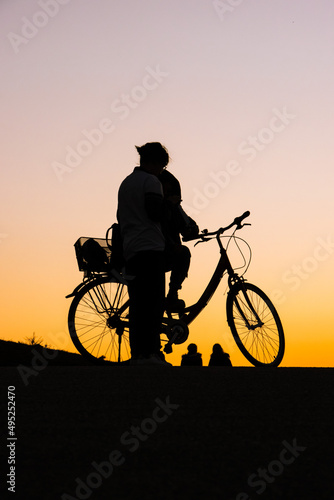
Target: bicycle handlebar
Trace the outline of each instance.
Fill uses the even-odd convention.
[[[237,226],[237,229],[240,229],[244,226],[240,223],[246,218],[250,215],[250,211],[246,211],[240,216],[235,218],[233,222],[224,228],[222,227],[215,231],[211,232],[208,232],[205,228],[202,232],[202,234],[197,235],[197,236],[190,239],[182,240],[189,242],[187,241],[197,240],[201,239],[201,240],[205,241],[205,238],[212,236],[216,236],[222,234],[229,229],[235,225]]]
[[[247,211],[245,212],[240,216],[234,219],[233,225],[236,224],[234,225],[240,226],[242,221],[250,215],[250,211]]]

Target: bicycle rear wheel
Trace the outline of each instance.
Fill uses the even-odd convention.
[[[94,362],[107,361],[117,363],[124,363],[130,359],[129,328],[129,301],[127,285],[112,280],[108,277],[100,277],[89,282],[78,291],[71,304],[68,316],[68,325],[71,338],[78,351],[85,357]]]
[[[271,366],[275,367],[279,365],[283,358],[285,347],[285,342],[283,328],[277,312],[273,304],[264,292],[256,286],[249,283],[242,282],[235,285],[230,289],[228,296],[226,305],[227,311],[227,320],[235,340],[240,350],[246,358],[249,361],[255,366]]]

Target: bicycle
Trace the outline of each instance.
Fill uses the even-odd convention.
[[[162,340],[165,344],[164,350],[166,354],[171,353],[173,344],[182,344],[187,340],[189,333],[189,326],[205,308],[217,289],[224,274],[228,275],[228,293],[226,303],[227,321],[237,346],[248,361],[255,366],[268,366],[277,367],[283,359],[285,347],[285,341],[283,329],[279,316],[273,304],[264,292],[256,286],[247,282],[243,275],[239,276],[232,267],[227,251],[230,239],[241,239],[235,236],[235,232],[248,224],[242,222],[251,212],[246,212],[226,227],[210,232],[205,229],[197,236],[188,241],[198,240],[196,244],[203,243],[215,238],[219,246],[220,258],[211,278],[204,291],[196,303],[187,307],[176,317],[175,313],[165,311],[161,327]],[[127,291],[128,277],[113,266],[111,256],[112,248],[108,242],[109,227],[105,240],[94,239],[109,253],[108,258],[111,263],[109,267],[95,271],[84,267],[80,253],[80,246],[85,238],[80,238],[76,243],[76,250],[80,270],[85,270],[84,280],[68,297],[73,297],[68,316],[68,325],[71,338],[78,351],[84,356],[94,362],[107,362],[115,364],[128,364],[131,356],[129,341],[129,299]],[[236,225],[225,249],[221,240],[223,234]]]

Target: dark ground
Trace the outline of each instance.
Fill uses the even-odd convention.
[[[16,367],[1,368],[1,482],[3,487],[8,472],[7,423],[7,386],[15,386],[16,402],[16,494],[8,494],[9,498],[50,500],[75,498],[155,500],[184,499],[226,500],[271,499],[332,499],[334,495],[333,467],[334,409],[333,390],[334,370],[317,368],[282,368],[270,369],[242,368],[176,367],[44,366],[34,372],[20,373]]]

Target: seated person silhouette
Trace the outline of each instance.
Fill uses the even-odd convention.
[[[210,357],[209,366],[227,366],[231,367],[232,365],[229,354],[225,352],[224,351],[220,344],[216,343],[218,344],[214,344],[212,349],[212,353]]]
[[[181,366],[201,366],[203,365],[202,360],[202,354],[197,352],[197,345],[193,343],[191,343],[190,345],[189,343],[187,350],[189,350],[187,354],[182,355]]]
[[[178,292],[182,287],[182,283],[187,276],[190,265],[191,254],[188,248],[181,243],[180,233],[185,239],[189,239],[198,235],[199,229],[195,221],[188,216],[181,207],[181,189],[180,184],[176,177],[167,170],[163,170],[158,177],[162,185],[164,197],[164,214],[162,222],[162,228],[166,243],[165,251],[166,267],[166,272],[171,271],[169,290],[166,299],[166,309],[172,312],[182,312],[185,306],[184,301],[178,298]]]

